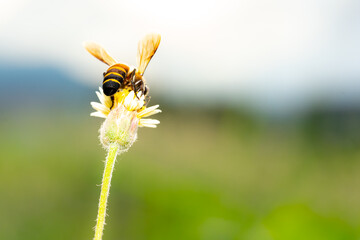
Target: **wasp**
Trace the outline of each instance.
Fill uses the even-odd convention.
[[[103,73],[103,90],[105,95],[113,97],[119,90],[125,89],[132,90],[136,93],[141,91],[146,96],[150,92],[143,75],[150,61],[157,50],[160,43],[161,37],[159,34],[152,33],[147,35],[139,41],[138,45],[137,60],[136,58],[137,68],[131,67],[124,63],[120,63],[110,56],[103,47],[96,43],[92,42],[88,42],[84,43],[85,49],[92,55],[109,66],[106,72]]]

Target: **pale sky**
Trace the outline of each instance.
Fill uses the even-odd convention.
[[[356,0],[223,0],[198,1],[194,0],[171,1],[161,0],[114,1],[86,0],[75,1],[71,0],[54,1],[42,0],[2,0],[0,4],[0,60],[18,64],[42,65],[46,64],[60,67],[69,74],[74,74],[79,81],[96,86],[101,84],[102,72],[106,70],[106,66],[88,54],[82,47],[82,41],[93,40],[104,46],[110,54],[120,61],[134,65],[138,40],[148,32],[159,32],[163,37],[158,51],[150,63],[145,75],[152,91],[181,99],[184,95],[188,97],[209,97],[223,101],[248,101],[259,105],[289,108],[296,105],[301,105],[318,98],[347,100],[360,94],[360,2]]]

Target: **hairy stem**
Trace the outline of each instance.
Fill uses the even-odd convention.
[[[97,217],[97,221],[95,229],[95,235],[94,240],[101,240],[102,238],[105,222],[107,203],[111,181],[112,173],[113,171],[116,158],[119,147],[118,143],[111,143],[108,148],[108,153],[107,158],[105,163],[105,167],[102,181],[100,198],[99,201],[98,213]]]

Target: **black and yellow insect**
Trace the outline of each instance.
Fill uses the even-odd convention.
[[[129,79],[128,75],[129,69],[129,67],[123,64],[113,64],[106,72],[104,72],[103,86],[104,94],[108,96],[112,96],[113,95],[117,92],[119,88],[128,86],[127,81]]]
[[[145,95],[149,94],[145,79],[143,75],[148,64],[152,58],[156,51],[160,43],[161,37],[159,34],[148,34],[140,41],[138,45],[137,62],[137,68],[130,67],[126,64],[118,62],[107,53],[103,47],[96,43],[92,42],[86,42],[84,45],[87,51],[101,61],[110,66],[104,74],[103,84],[103,88],[104,94],[108,96],[112,96],[121,89],[125,89],[134,90],[136,93],[140,91]]]

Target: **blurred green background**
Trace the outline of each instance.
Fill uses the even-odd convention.
[[[358,189],[360,179],[359,120],[358,112],[351,111],[351,117],[342,118],[337,112],[314,110],[300,120],[268,120],[249,111],[229,108],[211,109],[169,106],[159,100],[164,112],[156,116],[162,121],[157,129],[140,129],[138,140],[130,150],[118,158],[112,182],[107,222],[104,239],[197,239],[212,240],[241,239],[358,239],[360,235],[359,223],[360,195]],[[99,144],[97,133],[102,120],[89,117],[90,108],[87,101],[80,100],[61,107],[47,106],[46,101],[35,105],[21,104],[1,115],[0,188],[0,239],[91,239],[95,222],[105,152]],[[343,129],[350,120],[355,124],[351,129]],[[95,99],[95,94],[89,94],[89,98]],[[156,95],[151,102],[158,103]]]
[[[35,240],[92,239],[106,152],[99,143],[97,132],[103,120],[88,116],[92,111],[90,101],[97,101],[95,93],[101,83],[106,66],[88,54],[80,44],[87,39],[99,42],[118,60],[134,65],[137,42],[146,33],[154,31],[163,34],[160,47],[145,74],[150,87],[151,105],[159,104],[163,112],[153,117],[162,121],[157,129],[139,129],[137,142],[117,160],[110,193],[107,222],[103,239],[144,240],[360,240],[360,46],[360,5],[358,0],[272,0],[207,0],[185,0],[178,2],[161,0],[57,1],[35,0],[4,0],[0,10],[0,240]]]

